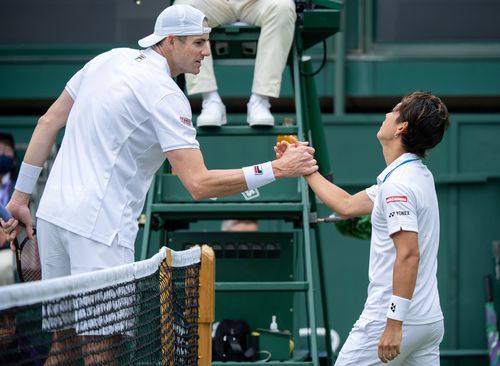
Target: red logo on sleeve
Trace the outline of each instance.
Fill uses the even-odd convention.
[[[386,198],[386,202],[387,204],[395,202],[407,202],[407,196],[389,196],[387,197]]]
[[[186,117],[180,116],[180,121],[184,124],[188,126],[192,126],[192,120]]]

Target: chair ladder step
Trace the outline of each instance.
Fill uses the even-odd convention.
[[[309,283],[304,281],[284,282],[283,281],[277,282],[272,282],[216,282],[215,287],[215,291],[223,291],[227,292],[232,291],[255,291],[253,292],[262,291],[269,291],[278,292],[276,291],[292,292],[307,291],[309,287]]]

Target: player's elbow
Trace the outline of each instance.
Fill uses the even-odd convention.
[[[44,128],[46,128],[50,127],[51,123],[51,119],[46,115],[42,115],[38,120],[37,126]]]
[[[338,215],[344,219],[351,219],[357,217],[357,216],[354,212],[354,211],[347,209],[349,208],[345,209],[342,208],[335,211]]]
[[[351,205],[347,200],[344,204],[338,205],[338,207],[336,207],[335,212],[343,218],[345,219],[349,219],[354,218],[358,216],[360,216],[359,210],[357,210],[355,206]]]
[[[200,201],[204,199],[208,198],[200,192],[196,192],[190,191],[192,197],[194,201]]]
[[[178,173],[184,186],[191,196],[193,200],[198,201],[212,197],[209,193],[207,187],[207,177],[204,171],[200,172],[194,170],[190,170],[185,172],[182,171]]]
[[[58,132],[62,126],[53,118],[51,118],[49,114],[43,114],[38,120],[37,124],[37,128],[42,129],[46,131]]]
[[[188,190],[193,200],[198,201],[209,198],[208,191],[207,193],[205,188],[204,190],[204,186],[201,182],[197,181],[192,181],[194,182],[191,182],[188,188]]]
[[[190,186],[192,187],[187,188],[191,196],[194,201],[199,201],[203,199],[204,199],[203,193],[199,188]]]
[[[420,261],[420,252],[418,248],[413,248],[411,249],[406,250],[402,253],[401,254],[401,258],[407,265],[412,266],[417,266],[417,268]]]

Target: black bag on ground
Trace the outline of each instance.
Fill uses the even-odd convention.
[[[242,320],[223,319],[219,324],[216,329],[212,344],[212,357],[213,361],[251,361],[255,360],[257,353],[251,345],[250,329],[246,321]]]

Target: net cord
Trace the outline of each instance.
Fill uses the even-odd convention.
[[[16,284],[0,287],[0,310],[8,309],[14,307],[30,305],[72,295],[80,294],[84,292],[93,291],[119,283],[123,283],[128,282],[148,276],[157,271],[161,263],[166,257],[167,247],[162,247],[157,254],[149,259],[133,263],[102,270],[65,277],[26,283]],[[170,250],[172,254],[172,267],[180,267],[187,266],[200,262],[201,250],[198,246],[184,251],[177,252]]]

